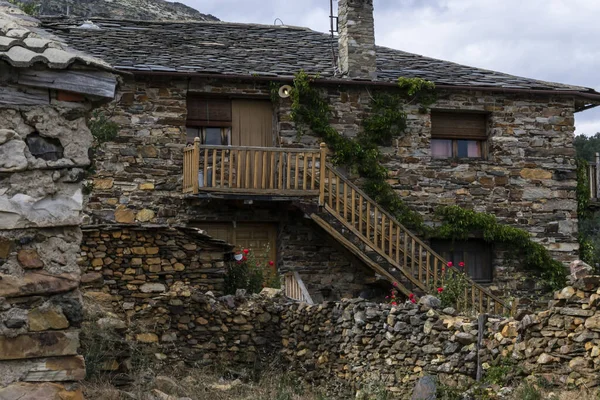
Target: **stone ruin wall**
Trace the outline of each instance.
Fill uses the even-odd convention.
[[[431,308],[436,299],[423,299],[421,304],[404,303],[394,306],[355,299],[311,305],[287,301],[276,290],[266,289],[259,295],[248,296],[242,295],[218,297],[182,284],[174,284],[169,291],[144,298],[137,298],[135,311],[126,309],[116,297],[99,296],[96,289],[87,289],[86,297],[101,299],[120,315],[126,315],[127,324],[101,319],[96,324],[117,327],[118,331],[156,355],[166,365],[183,360],[194,365],[226,364],[256,368],[275,362],[282,362],[309,382],[325,387],[342,398],[348,398],[350,391],[373,385],[385,387],[398,398],[408,398],[417,381],[425,375],[435,375],[441,384],[466,388],[474,382],[478,361],[484,372],[501,359],[511,359],[516,370],[520,368],[525,375],[535,375],[558,387],[591,387],[597,385],[600,360],[600,277],[587,277],[558,292],[547,310],[515,319],[489,315],[480,342],[477,317],[458,315],[454,309]],[[114,368],[122,368],[128,363],[115,359]]]
[[[394,142],[393,146],[382,149],[386,156],[385,163],[392,173],[391,182],[405,201],[430,220],[437,205],[455,204],[494,214],[500,221],[526,230],[549,249],[557,259],[567,262],[577,258],[576,178],[573,147],[574,107],[572,99],[469,92],[461,93],[441,93],[433,109],[478,111],[490,113],[489,123],[491,156],[489,161],[460,161],[430,160],[430,115],[419,113],[417,106],[408,108],[408,134]],[[179,81],[164,77],[127,79],[115,101],[106,107],[106,114],[121,126],[119,137],[114,141],[103,145],[99,155],[94,189],[87,208],[93,223],[186,224],[194,214],[194,207],[181,198],[182,154],[184,142],[187,92],[217,95],[269,97],[270,91],[268,83],[201,79]],[[334,110],[331,123],[339,131],[350,136],[356,136],[369,109],[371,94],[357,87],[331,86],[326,87],[325,93]],[[505,260],[503,247],[494,246],[494,286],[518,297],[535,290],[536,281]],[[319,141],[308,132],[299,138],[290,116],[290,101],[282,98],[273,115],[279,143],[284,146],[317,146]]]
[[[86,125],[85,116],[90,107],[90,103],[60,103],[44,106],[12,106],[0,108],[0,398],[8,398],[80,399],[81,393],[75,381],[85,378],[84,359],[78,355],[79,341],[79,329],[83,316],[79,287],[80,271],[77,261],[81,236],[80,223],[83,204],[82,181],[85,167],[89,166],[88,151],[92,144],[92,137]]]

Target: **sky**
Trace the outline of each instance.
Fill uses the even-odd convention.
[[[590,87],[600,92],[600,1],[596,0],[374,0],[376,44],[477,67],[538,79]],[[209,13],[224,21],[273,24],[278,17],[286,25],[304,26],[323,33],[329,30],[329,0],[178,0],[204,13]],[[600,107],[576,114],[576,134],[592,135],[600,130]],[[334,13],[337,13],[337,0],[334,0]]]

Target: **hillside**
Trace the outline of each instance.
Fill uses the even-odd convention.
[[[35,14],[42,15],[66,15],[89,18],[98,17],[124,19],[147,20],[185,20],[208,21],[218,21],[217,18],[211,15],[203,14],[192,8],[181,3],[174,3],[163,0],[24,0],[23,3],[32,3],[39,4]]]

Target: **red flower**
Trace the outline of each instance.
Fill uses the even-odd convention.
[[[459,261],[459,267],[464,268],[465,264],[465,263],[461,261],[460,263]]]
[[[451,261],[450,260],[447,264],[448,267],[453,267],[453,262]]]
[[[416,302],[417,301],[413,298],[411,298],[410,300],[414,305]]]
[[[247,249],[243,249],[243,253],[247,255],[248,253],[249,255],[249,250]]]
[[[389,299],[389,296],[384,297],[387,299]]]
[[[395,282],[394,281],[393,286],[397,287],[399,285],[397,284],[399,283]]]
[[[242,259],[242,261],[247,261],[247,257],[245,256],[243,256]]]
[[[395,301],[391,303],[392,305],[396,306],[397,305],[397,301],[396,303]]]
[[[444,289],[442,287],[438,287],[440,288],[437,288],[438,293],[442,293]]]
[[[445,272],[445,269],[447,269],[443,266],[442,265],[441,271],[444,272]]]
[[[412,293],[410,293],[408,297],[410,298],[408,299],[413,299],[415,295]]]
[[[269,266],[273,266],[274,264],[274,262],[273,261],[269,261]]]

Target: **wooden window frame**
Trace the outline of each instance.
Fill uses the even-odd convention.
[[[435,157],[432,150],[432,159],[437,160],[459,159],[464,160],[486,160],[489,156],[489,150],[487,129],[488,123],[488,114],[473,112],[465,112],[437,110],[431,110],[431,143],[430,148],[433,148],[433,140],[451,140],[451,150],[452,154],[448,157]],[[459,157],[458,145],[461,140],[477,142],[480,149],[481,156],[477,157]],[[453,121],[457,121],[457,125],[464,124],[466,128],[464,132],[459,130],[454,129]]]
[[[431,246],[436,252],[447,259],[447,261],[453,261],[454,267],[458,267],[458,262],[468,259],[467,254],[473,255],[476,254],[484,258],[484,265],[480,266],[465,265],[467,271],[476,267],[484,269],[483,278],[476,278],[471,274],[469,274],[474,281],[480,283],[492,283],[494,278],[493,255],[492,246],[481,239],[472,239],[464,241],[456,241],[436,239],[431,239]],[[458,253],[462,253],[462,256],[457,256]]]
[[[199,130],[198,134],[201,144],[206,144],[206,128],[221,128],[221,137],[222,135],[221,145],[231,145],[232,117],[232,99],[227,97],[196,94],[198,95],[189,95],[187,99],[188,118],[186,120],[186,128],[196,128]],[[216,119],[212,120],[208,119],[198,119],[190,118],[190,110],[194,102],[209,104],[212,101],[223,103],[228,103],[229,109],[228,118],[224,119]],[[189,136],[187,142],[190,143]]]

